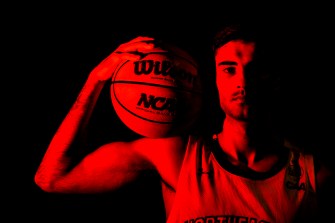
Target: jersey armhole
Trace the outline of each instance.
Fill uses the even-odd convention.
[[[315,162],[314,163],[314,158],[312,154],[306,154],[305,157],[305,164],[307,171],[307,175],[313,190],[316,191],[316,177],[315,175],[317,166]]]

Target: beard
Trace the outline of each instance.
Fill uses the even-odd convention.
[[[250,106],[245,104],[235,103],[229,104],[229,105],[221,103],[221,107],[225,114],[225,115],[230,117],[236,120],[247,122],[251,120],[252,118]]]

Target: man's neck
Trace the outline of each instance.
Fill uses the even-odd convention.
[[[273,142],[271,140],[268,136],[269,130],[264,129],[260,130],[255,128],[251,129],[251,124],[247,122],[237,120],[227,117],[224,121],[222,131],[218,135],[218,140],[219,144],[223,151],[229,158],[233,162],[242,162],[249,166],[263,158],[266,154],[270,154],[273,146]]]

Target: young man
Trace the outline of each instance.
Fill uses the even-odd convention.
[[[215,80],[220,108],[224,113],[224,118],[217,133],[210,137],[195,135],[160,138],[142,138],[129,142],[112,142],[104,145],[79,160],[75,160],[70,156],[72,150],[81,150],[85,144],[78,143],[84,138],[87,125],[103,86],[107,83],[119,61],[124,59],[135,60],[140,58],[141,53],[155,47],[153,38],[139,37],[121,45],[96,67],[92,70],[77,99],[54,136],[36,173],[35,182],[44,191],[54,193],[101,193],[115,190],[135,180],[143,174],[149,171],[157,172],[161,179],[162,191],[168,223],[231,222],[305,222],[318,217],[318,194],[330,172],[317,164],[312,155],[305,154],[293,147],[288,147],[280,133],[280,122],[277,118],[278,109],[277,100],[279,96],[276,76],[272,74],[274,70],[270,65],[273,61],[265,52],[268,48],[259,32],[252,27],[236,26],[229,26],[217,35],[214,42]]]

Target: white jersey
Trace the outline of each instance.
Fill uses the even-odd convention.
[[[315,182],[313,158],[309,154],[308,156],[294,150],[290,150],[289,158],[283,167],[271,175],[262,178],[254,179],[243,177],[228,171],[223,164],[219,162],[215,148],[215,142],[205,143],[201,139],[190,138],[181,170],[179,179],[176,190],[175,200],[166,223],[263,223],[270,222],[274,223],[301,222],[306,222],[312,219],[316,203]]]

